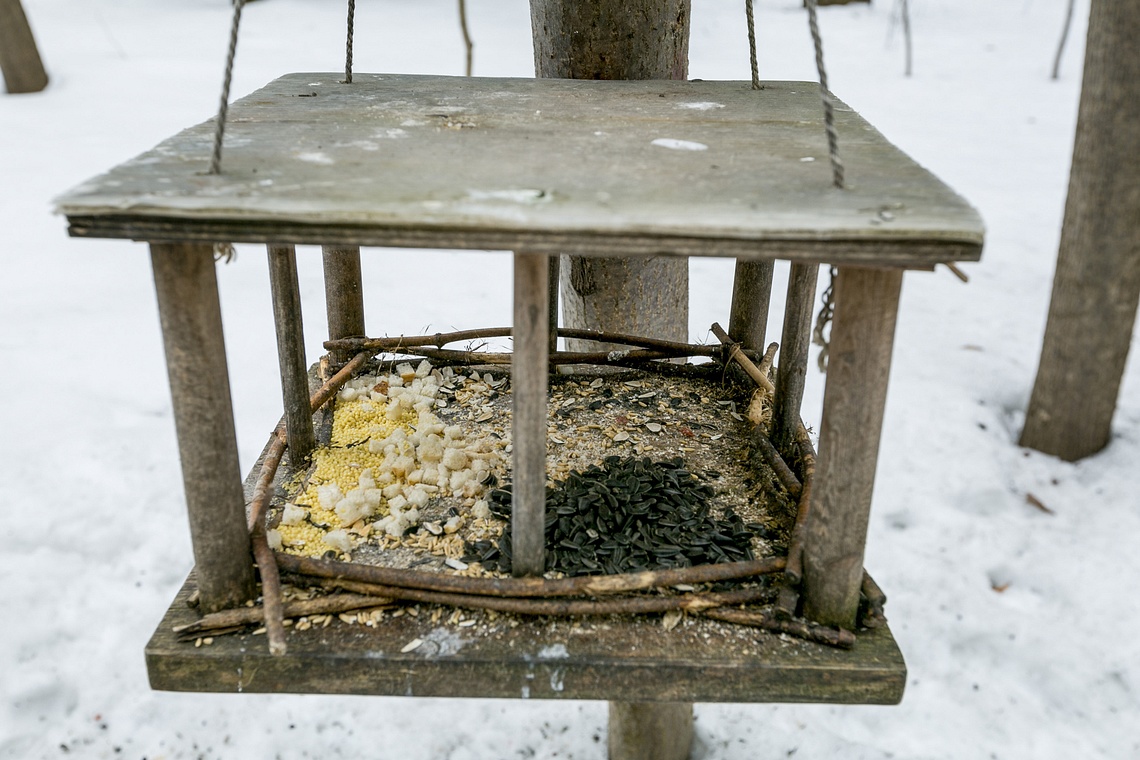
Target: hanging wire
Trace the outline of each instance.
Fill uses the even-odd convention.
[[[1066,16],[1061,36],[1055,56],[1051,78],[1056,81],[1059,77],[1061,61],[1074,16],[1075,0],[1069,0],[1067,5]]]
[[[344,82],[348,84],[352,83],[353,50],[354,34],[354,24],[355,0],[349,0],[348,5],[346,48],[345,79]]]
[[[228,104],[241,15],[246,0],[234,0],[234,10],[220,102],[219,110],[216,120],[213,149],[208,174],[220,174],[221,156],[228,109]]]
[[[752,82],[752,90],[758,90],[762,89],[760,84],[759,77],[755,28],[754,11],[754,0],[745,0],[750,54],[750,58]]]
[[[469,31],[465,0],[458,0],[458,7],[459,17],[462,35],[464,40],[466,55],[465,75],[470,78],[473,74],[473,52],[474,44]]]
[[[844,167],[838,152],[838,137],[834,122],[834,111],[823,56],[822,40],[818,24],[817,0],[806,0],[809,19],[809,26],[815,50],[815,56],[821,91],[821,96],[823,104],[825,128],[827,135],[829,150],[829,155],[832,168],[834,185],[841,189],[845,187],[844,174]]]

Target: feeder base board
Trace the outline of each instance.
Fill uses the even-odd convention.
[[[187,601],[195,586],[192,575],[182,588],[145,649],[151,688],[170,691],[343,694],[483,698],[573,699],[682,702],[807,702],[861,704],[896,704],[901,700],[906,680],[906,665],[888,627],[859,632],[856,647],[849,651],[690,616],[669,632],[663,628],[660,616],[567,618],[498,616],[494,621],[474,611],[463,616],[480,622],[467,628],[447,624],[450,607],[438,622],[431,622],[431,605],[420,605],[419,617],[385,615],[375,628],[333,620],[331,626],[287,631],[288,654],[271,657],[264,635],[236,634],[217,636],[209,646],[179,640],[171,629],[198,619]],[[411,652],[400,652],[417,638],[424,642]]]

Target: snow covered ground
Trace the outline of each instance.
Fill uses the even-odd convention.
[[[916,75],[906,79],[894,1],[821,10],[832,88],[894,141],[976,204],[989,226],[985,256],[965,286],[944,271],[906,277],[866,564],[892,599],[887,610],[911,671],[906,696],[899,707],[703,705],[697,707],[698,758],[1140,758],[1140,614],[1135,590],[1140,580],[1140,368],[1133,350],[1110,447],[1081,464],[1066,464],[1015,446],[1040,346],[1061,219],[1075,119],[1087,2],[1081,1],[1060,82],[1048,80],[1064,0],[928,0],[913,3]],[[0,758],[449,758],[604,757],[605,704],[168,694],[148,690],[142,647],[192,562],[146,247],[124,242],[71,240],[51,208],[51,197],[214,113],[230,14],[227,0],[24,0],[53,81],[44,94],[0,97],[0,354],[3,361],[1,459],[6,485],[0,497]],[[413,303],[369,293],[368,322],[392,333],[509,322],[509,257],[439,252],[365,257],[367,282],[413,283],[439,268],[449,272],[430,301]],[[280,402],[264,254],[245,247],[220,277],[243,467],[249,465],[278,416]],[[343,4],[310,0],[262,0],[246,9],[234,91],[239,96],[286,72],[341,69]],[[380,0],[357,7],[356,70],[461,74],[463,55],[453,0]],[[526,0],[468,0],[477,74],[530,76],[532,65]],[[691,76],[743,80],[749,73],[741,2],[694,0]],[[757,0],[761,73],[771,79],[814,79],[810,40],[800,0]],[[692,337],[704,340],[712,320],[726,320],[731,261],[693,261]],[[324,325],[319,256],[301,256],[310,355],[317,355]],[[804,412],[810,425],[818,421],[823,378],[812,373]],[[1032,493],[1051,513],[1026,503]]]

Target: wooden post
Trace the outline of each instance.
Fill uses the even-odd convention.
[[[903,271],[840,267],[834,285],[835,305],[811,514],[806,525],[803,554],[805,615],[818,623],[854,630],[863,574],[863,556],[883,418],[902,275]]]
[[[549,337],[548,350],[552,353],[557,350],[557,333],[559,322],[559,298],[560,276],[560,263],[561,257],[557,255],[548,256],[548,323]]]
[[[322,246],[329,339],[366,336],[361,269],[360,248],[353,246]],[[335,362],[343,363],[352,359],[353,351],[333,351],[332,355]]]
[[[765,340],[774,268],[774,260],[738,260],[736,264],[729,322],[729,336],[747,350],[763,351],[765,347]]]
[[[786,452],[792,448],[801,415],[801,407],[805,383],[819,265],[815,263],[792,263],[787,292],[776,385],[771,440],[779,451]]]
[[[208,244],[153,244],[150,248],[168,371],[202,612],[211,612],[242,605],[255,591],[252,555],[247,527],[212,246]]]
[[[5,81],[7,92],[14,94],[39,92],[48,85],[48,77],[45,71],[29,24],[20,0],[0,0],[0,67]]]
[[[546,460],[546,437],[549,329],[548,314],[549,256],[544,253],[514,253],[514,306],[512,372],[512,478],[513,482],[511,522],[512,538],[512,563],[514,576],[541,575],[544,570],[544,543]]]
[[[609,760],[686,760],[690,756],[693,734],[693,707],[690,703],[609,702],[608,754]]]
[[[267,249],[278,352],[289,455],[292,466],[296,468],[307,462],[316,446],[311,409],[304,341],[302,311],[297,272],[295,247],[291,245],[270,245]]]

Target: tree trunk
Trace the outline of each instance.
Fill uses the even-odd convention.
[[[1020,444],[1073,461],[1099,451],[1107,444],[1140,299],[1140,134],[1140,55],[1136,55],[1135,42],[1140,36],[1140,3],[1092,0],[1084,74],[1067,202],[1041,359]]]
[[[540,77],[587,79],[687,79],[690,0],[530,0],[536,75]],[[632,259],[563,257],[560,269],[563,319],[569,327],[598,329],[682,341],[688,338],[688,262],[686,258],[662,257]],[[610,707],[609,760],[669,759],[689,757],[692,736],[692,705],[671,703],[611,703]],[[577,345],[572,340],[569,347],[580,350],[597,344]]]
[[[530,0],[537,77],[589,79],[685,79],[687,75],[690,0]],[[623,259],[565,257],[560,268],[563,321],[567,326],[630,333],[681,341],[688,338],[688,261],[683,258],[670,257]],[[587,350],[587,346],[571,341],[571,349]]]
[[[45,88],[48,82],[48,77],[44,69],[35,41],[20,0],[0,0],[0,66],[6,85],[7,92],[14,94],[39,92]]]

